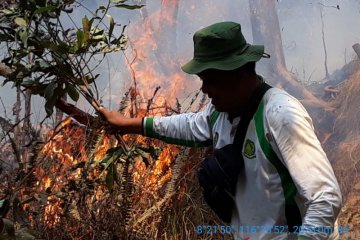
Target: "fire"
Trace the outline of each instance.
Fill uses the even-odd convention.
[[[45,176],[43,180],[44,181],[44,185],[45,189],[49,188],[51,186],[52,180],[47,176]]]
[[[111,145],[110,141],[110,137],[109,136],[105,136],[101,145],[96,149],[94,159],[96,161],[105,156],[106,152],[109,148]],[[101,133],[104,133],[104,130],[102,130]]]
[[[61,206],[61,199],[57,196],[70,181],[76,182],[82,178],[81,168],[71,169],[83,162],[88,162],[89,160],[86,151],[86,139],[84,129],[73,123],[71,118],[67,118],[52,132],[49,135],[49,140],[42,148],[41,153],[48,162],[40,165],[35,169],[34,173],[40,180],[36,183],[42,196],[46,198],[46,203],[44,209],[45,212],[43,221],[51,228],[58,224],[63,213],[63,206]],[[111,146],[109,137],[105,136],[102,142],[95,151],[94,158],[95,161],[104,156],[106,152]],[[95,168],[88,172],[88,179],[97,179],[100,175],[99,170]],[[100,199],[103,191],[100,187],[95,195],[96,199]]]
[[[171,174],[171,165],[174,158],[179,153],[179,149],[175,146],[171,145],[166,145],[162,151],[159,157],[155,162],[155,164],[151,167],[150,171],[151,175],[146,175],[146,167],[143,161],[136,161],[134,166],[136,170],[133,175],[134,182],[139,182],[143,177],[142,183],[143,183],[142,187],[147,189],[149,191],[154,192],[163,186],[165,182],[169,181]]]
[[[162,8],[149,16],[140,23],[129,26],[129,38],[133,52],[129,53],[132,59],[129,64],[141,101],[152,98],[155,90],[159,86],[161,86],[161,91],[166,95],[157,96],[154,102],[154,106],[161,107],[168,105],[174,105],[177,97],[185,90],[185,74],[181,71],[179,62],[177,58],[173,58],[168,51],[172,51],[169,49],[164,49],[164,39],[161,38],[172,30],[176,22],[176,10],[179,0],[174,1],[162,1]],[[146,109],[146,101],[144,103],[140,108]],[[164,113],[161,110],[154,113],[157,115]]]
[[[50,228],[54,227],[60,222],[65,210],[61,196],[62,191],[70,185],[81,181],[83,177],[82,168],[74,168],[83,162],[89,163],[89,166],[93,166],[88,158],[89,154],[86,153],[86,139],[84,129],[75,124],[68,118],[56,129],[52,133],[49,140],[43,147],[41,152],[46,158],[48,162],[38,166],[35,170],[35,174],[39,180],[36,185],[41,193],[41,198],[45,199],[44,214],[43,222]],[[171,178],[171,165],[174,158],[179,153],[179,149],[175,146],[171,145],[165,145],[157,159],[151,160],[148,167],[144,162],[144,159],[135,152],[131,155],[134,160],[134,164],[132,174],[133,181],[140,184],[150,192],[154,193],[164,185]],[[108,149],[112,147],[113,142],[110,136],[104,135],[101,142],[94,151],[92,163],[99,161],[105,156]],[[149,146],[149,139],[142,136],[135,137],[127,134],[124,138],[127,144],[134,146]],[[106,190],[104,185],[99,185],[90,199],[85,200],[91,207],[94,201],[101,201],[105,194]],[[87,179],[94,180],[105,177],[106,173],[98,167],[93,167],[86,170]],[[146,111],[140,109],[139,113],[145,115]],[[105,132],[99,132],[100,136]]]
[[[53,196],[50,196],[48,199],[47,205],[45,207],[45,212],[44,221],[50,228],[53,227],[60,222],[60,217],[58,213],[61,211],[60,203],[59,199]]]
[[[134,117],[170,115],[178,111],[174,108],[177,97],[185,90],[185,74],[181,72],[178,59],[159,51],[162,47],[163,42],[159,37],[158,32],[168,32],[175,25],[174,10],[180,1],[163,1],[163,7],[171,9],[170,11],[158,11],[143,20],[141,24],[129,25],[131,34],[130,39],[132,50],[131,54],[133,59],[129,58],[128,65],[133,75],[134,85],[129,91],[131,102],[124,111]],[[66,188],[77,188],[77,184],[85,178],[90,181],[105,179],[107,173],[94,163],[99,163],[105,156],[109,148],[113,147],[116,141],[113,137],[105,135],[99,145],[93,152],[92,159],[88,159],[87,138],[84,129],[73,123],[71,119],[67,117],[53,132],[51,138],[43,148],[41,152],[49,161],[49,166],[45,164],[35,169],[35,175],[40,179],[37,184],[40,191],[47,193],[44,222],[51,228],[58,224],[65,209],[61,197],[56,196]],[[133,182],[141,185],[144,190],[143,196],[148,193],[155,195],[158,190],[170,179],[172,174],[171,165],[174,159],[179,152],[179,148],[173,145],[162,144],[161,154],[155,159],[151,159],[155,156],[150,156],[145,164],[145,158],[136,153],[128,155],[132,157],[131,170]],[[149,146],[159,141],[152,142],[146,137],[129,135],[124,137],[125,142],[130,148],[138,146]],[[96,187],[93,195],[85,200],[91,207],[95,201],[102,201],[107,192],[105,184]],[[76,167],[83,163],[87,168]],[[160,91],[155,90],[161,85]],[[159,25],[154,25],[155,21]]]

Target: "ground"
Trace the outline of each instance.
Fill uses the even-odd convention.
[[[360,182],[358,182],[354,187],[344,204],[339,216],[339,225],[342,226],[348,226],[349,228],[349,233],[347,234],[342,234],[340,239],[343,240],[348,239],[355,240],[360,239],[360,207],[359,209],[360,201]]]

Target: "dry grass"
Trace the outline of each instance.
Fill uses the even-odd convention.
[[[341,239],[359,239],[360,235],[360,211],[359,207],[360,201],[360,189],[359,185],[360,181],[360,107],[360,71],[356,71],[349,79],[345,81],[334,101],[334,105],[336,106],[336,118],[333,128],[332,141],[328,141],[328,146],[326,146],[336,175],[338,179],[343,195],[344,201],[344,206],[339,216],[339,224],[343,226],[348,226],[352,227],[349,234],[345,234],[341,236]]]
[[[23,215],[28,221],[28,226],[37,232],[38,239],[99,239],[103,240],[126,239],[164,239],[169,240],[202,239],[232,239],[231,235],[200,235],[196,233],[196,226],[216,226],[225,225],[212,212],[204,202],[196,174],[197,167],[207,149],[181,148],[166,144],[157,140],[145,139],[141,137],[129,136],[125,140],[136,149],[143,149],[139,152],[133,151],[128,158],[129,166],[128,171],[123,159],[128,159],[124,153],[114,165],[119,181],[114,181],[113,188],[109,189],[107,174],[110,170],[103,171],[101,164],[92,164],[91,159],[100,152],[107,140],[113,147],[116,140],[101,137],[98,131],[88,130],[76,124],[72,123],[57,132],[55,136],[50,133],[50,140],[34,149],[35,154],[34,158],[35,174],[31,176],[31,181],[25,181],[19,186],[20,200],[31,199],[21,206],[25,210]],[[171,149],[172,154],[168,155],[172,159],[171,163],[161,168],[161,173],[155,176],[154,169],[158,162],[157,158],[167,150]],[[57,150],[44,150],[45,144],[52,141]],[[145,150],[156,146],[158,153],[154,156]],[[156,187],[157,182],[163,181],[167,175],[167,181],[161,182],[160,187]],[[151,176],[156,179],[155,183],[149,180]],[[94,145],[98,148],[95,155],[93,149]],[[19,185],[18,181],[13,185]]]
[[[44,223],[45,207],[38,208],[38,214],[32,214],[32,227],[40,233],[42,238],[49,239],[167,239],[172,240],[195,239],[200,237],[196,232],[196,227],[202,225],[224,225],[211,211],[206,205],[202,198],[201,190],[197,182],[196,172],[197,166],[203,154],[203,150],[195,149],[182,149],[181,153],[177,156],[171,167],[171,177],[162,187],[155,191],[144,189],[146,178],[141,178],[133,184],[133,192],[123,195],[122,186],[118,184],[111,192],[104,188],[104,183],[100,184],[93,182],[93,189],[84,184],[90,179],[78,179],[75,185],[83,188],[69,189],[69,182],[63,182],[61,191],[48,195],[55,195],[61,192],[65,195],[60,201],[60,205],[64,206],[60,212],[59,222],[53,226]],[[99,199],[94,198],[100,187],[103,193]],[[203,235],[201,239],[214,239],[214,235]],[[131,203],[125,206],[124,201],[125,197]],[[224,239],[233,239],[230,235]],[[33,189],[33,193],[37,192]]]
[[[74,171],[72,164],[66,167],[47,156],[38,159],[37,166],[42,169],[40,173],[52,173],[53,184],[51,188],[46,189],[26,188],[22,189],[23,199],[32,195],[35,200],[23,206],[27,214],[31,228],[37,230],[40,239],[159,239],[172,240],[195,239],[232,239],[232,236],[222,235],[216,236],[198,235],[195,227],[207,225],[215,226],[224,225],[211,211],[204,202],[196,175],[196,169],[204,153],[202,149],[181,148],[170,165],[163,169],[162,176],[170,173],[170,178],[159,188],[153,191],[143,187],[148,185],[147,178],[143,177],[129,185],[131,190],[125,193],[123,187],[128,183],[120,181],[110,192],[106,187],[106,181],[103,176],[94,177],[90,174],[97,169],[88,164],[81,167],[81,177],[74,181],[70,179]],[[336,141],[326,141],[329,157],[332,163],[346,201],[339,220],[341,225],[349,225],[360,226],[360,214],[357,206],[360,202],[359,172],[360,140],[360,109],[358,105],[360,101],[360,72],[357,72],[343,85],[333,104],[336,106],[336,119],[333,130],[332,137]],[[49,196],[56,196],[53,201],[59,203],[58,223],[50,225],[44,221],[46,202]],[[69,134],[68,138],[69,148],[74,157],[79,157],[80,143],[87,140],[84,130],[80,131],[77,126],[72,126],[77,134]],[[144,140],[139,147],[159,146],[163,151],[167,145],[154,140]],[[151,175],[151,166],[157,161],[153,160],[146,168],[143,176]],[[55,189],[54,184],[59,175],[66,178]],[[119,173],[123,173],[123,163],[118,162],[116,169]],[[136,169],[134,163],[128,168],[131,175]],[[41,174],[32,183],[44,181]],[[141,159],[137,155],[132,157],[132,163]]]
[[[360,181],[359,157],[360,155],[360,109],[359,105],[360,101],[360,70],[351,76],[344,84],[341,88],[340,92],[336,98],[334,104],[336,107],[336,119],[333,128],[333,138],[335,139],[336,143],[331,146],[329,154],[332,160],[334,169],[338,177],[345,198],[349,193],[354,184]]]

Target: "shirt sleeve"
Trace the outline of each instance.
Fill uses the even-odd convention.
[[[277,101],[266,108],[266,116],[265,121],[272,137],[275,141],[278,153],[280,159],[287,168],[297,189],[298,193],[305,210],[302,222],[302,226],[319,227],[329,227],[333,229],[342,204],[342,198],[340,189],[336,178],[330,163],[318,139],[315,134],[311,118],[305,109],[298,100],[286,94],[282,94]],[[316,234],[316,239],[327,239],[328,234]],[[299,235],[308,235],[301,231]]]
[[[211,115],[214,111],[212,105],[207,105],[204,111],[199,112],[195,113],[186,113],[175,115],[163,117],[148,117],[144,118],[143,123],[143,129],[144,135],[150,137],[159,139],[164,141],[168,143],[186,146],[199,147],[206,146],[210,146],[212,143],[212,133],[210,121]]]

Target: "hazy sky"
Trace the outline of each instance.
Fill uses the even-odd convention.
[[[358,0],[337,0],[317,1],[277,0],[277,7],[287,68],[297,74],[301,81],[322,81],[325,75],[324,66],[324,53],[321,35],[320,6],[323,12],[326,42],[328,54],[328,65],[330,73],[344,65],[345,61],[349,62],[355,56],[351,45],[360,42],[360,29],[358,25],[360,18],[360,5]],[[247,41],[252,42],[249,14],[248,0],[233,1],[229,0],[180,0],[179,10],[177,18],[176,30],[177,34],[176,44],[174,48],[179,63],[184,63],[192,57],[192,34],[200,28],[216,22],[229,20],[240,22]],[[113,99],[110,107],[115,108],[121,97],[131,84],[131,75],[126,63],[123,53],[115,53],[96,71],[101,74],[99,85],[105,106],[109,106],[108,99]],[[113,9],[110,13],[118,23],[130,25],[127,32],[130,39],[134,40],[139,36],[139,31],[135,34],[132,26],[141,27],[142,17],[139,10],[133,11]],[[154,30],[154,35],[167,34],[158,30],[159,20],[156,16],[156,12],[160,9],[161,0],[147,0],[146,11],[152,16],[150,23]],[[0,87],[0,96],[6,107],[7,116],[11,117],[11,111],[15,98],[15,91],[9,84],[4,87]],[[201,86],[198,79],[189,77],[181,73],[181,78],[186,78],[181,86],[182,91],[180,93],[180,99]],[[38,119],[42,115],[43,103],[39,98],[33,98],[33,105],[34,118]],[[88,12],[79,9],[74,12],[74,20],[80,23],[82,18],[85,14],[89,16]],[[86,0],[86,6],[91,9],[97,5],[101,5],[102,1]],[[154,56],[145,56],[150,65],[154,60]],[[0,116],[4,116],[4,109],[0,103]],[[133,53],[129,50],[125,54],[131,59]],[[79,102],[79,106],[86,110],[90,108]],[[155,78],[159,74],[159,80],[162,73],[155,71]],[[164,87],[162,94],[166,94],[166,87]],[[164,86],[169,84],[166,82],[162,82]],[[160,49],[163,43],[158,43]],[[181,72],[180,65],[177,71]],[[141,32],[147,32],[144,28]],[[340,9],[335,8],[338,4]]]

